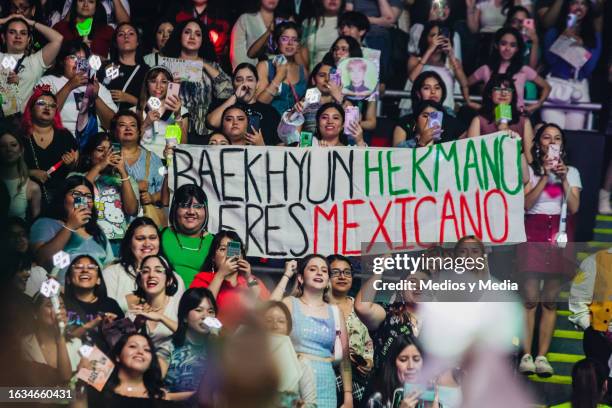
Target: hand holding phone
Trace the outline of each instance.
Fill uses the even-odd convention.
[[[434,111],[429,113],[427,125],[428,128],[432,128],[437,127],[433,134],[433,140],[440,140],[442,132],[443,112],[439,111]]]
[[[559,164],[561,153],[561,149],[559,144],[549,144],[546,158],[547,166],[551,166],[549,167],[553,169]]]
[[[179,98],[180,86],[180,84],[172,82],[169,82],[166,94],[166,98],[167,98],[171,96],[176,96],[174,97]]]
[[[360,117],[359,109],[355,106],[349,106],[345,108],[345,110],[344,133],[348,135],[352,135],[352,132],[350,130],[350,124],[353,123],[359,123],[359,115]]]
[[[254,130],[255,131],[259,131],[261,127],[260,123],[261,119],[259,115],[257,114],[253,114],[248,116],[248,132],[246,133],[250,133]]]
[[[241,250],[241,246],[240,242],[236,241],[230,241],[227,246],[226,255],[228,259],[237,258],[241,258],[242,253]]]

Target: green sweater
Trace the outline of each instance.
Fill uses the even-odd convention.
[[[206,234],[203,238],[197,237],[191,237],[178,233],[175,234],[170,228],[165,228],[162,232],[162,247],[167,259],[174,270],[183,280],[186,288],[188,289],[196,274],[200,272],[203,264],[209,252],[214,235],[210,233]]]

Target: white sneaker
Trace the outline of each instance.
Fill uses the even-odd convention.
[[[545,356],[538,356],[535,360],[535,371],[538,376],[543,377],[549,377],[553,375],[554,371],[552,367]]]
[[[535,373],[536,369],[532,356],[529,354],[525,354],[521,359],[518,370],[521,374],[526,375],[531,375]]]
[[[598,210],[599,214],[606,215],[612,215],[612,207],[610,204],[611,192],[609,192],[603,189],[600,189],[599,194],[599,206]]]

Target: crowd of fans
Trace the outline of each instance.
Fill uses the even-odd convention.
[[[304,131],[313,134],[312,147],[367,148],[378,137],[377,108],[390,84],[400,84],[410,95],[399,102],[400,116],[387,138],[389,146],[414,149],[505,130],[521,141],[527,243],[518,247],[515,276],[522,284],[524,333],[516,365],[520,373],[550,377],[554,371],[547,359],[556,320],[559,291],[576,273],[562,265],[562,250],[529,245],[554,241],[565,207],[569,215],[566,231],[571,242],[580,201],[598,199],[601,214],[611,214],[612,166],[610,162],[598,197],[581,197],[581,175],[567,160],[566,131],[587,128],[587,112],[570,106],[591,101],[592,75],[608,56],[604,34],[605,0],[417,0],[262,0],[250,4],[235,21],[207,0],[172,1],[145,26],[132,22],[129,0],[1,0],[0,5],[0,198],[6,313],[19,344],[19,359],[38,373],[37,386],[71,386],[75,393],[74,406],[101,406],[312,407],[328,408],[361,406],[440,407],[439,386],[458,397],[471,373],[468,361],[436,375],[433,399],[415,390],[397,398],[396,388],[417,380],[428,356],[418,334],[430,323],[419,314],[419,294],[400,291],[387,303],[374,303],[371,280],[359,287],[353,278],[360,260],[336,254],[311,254],[297,261],[287,260],[280,280],[253,274],[258,259],[249,258],[239,234],[233,231],[210,231],[206,192],[188,183],[170,193],[165,167],[172,159],[174,145],[166,143],[167,133],[177,131],[179,144],[297,146]],[[588,400],[597,404],[607,390],[601,368],[612,352],[607,322],[576,294],[594,290],[582,281],[572,286],[572,322],[586,330],[585,351],[590,358],[575,365],[573,408]],[[377,88],[364,98],[355,81],[348,93],[336,79],[340,64],[349,57],[372,62],[380,69]],[[92,364],[80,352],[84,344],[98,347],[116,366],[102,390],[73,381],[76,371]],[[426,255],[436,257],[482,257],[486,247],[474,236],[462,238],[451,250],[434,247]],[[61,285],[60,314],[40,289],[51,273]],[[608,254],[600,254],[587,265],[593,283],[612,263]],[[421,270],[410,279],[441,279],[439,270]],[[54,265],[54,256],[64,250],[71,262],[60,269]],[[241,255],[225,255],[234,242],[240,243]],[[317,105],[306,100],[309,89],[319,92]],[[187,68],[175,71],[165,62],[174,59]],[[434,112],[443,114],[440,123],[429,121]],[[359,119],[345,124],[354,108]],[[502,105],[510,116],[498,117]],[[359,61],[348,69],[365,69]]]

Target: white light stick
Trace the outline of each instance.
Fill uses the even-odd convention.
[[[162,105],[162,103],[160,99],[156,97],[150,97],[147,102],[147,103],[150,108],[151,109],[156,111],[160,109]],[[159,130],[159,125],[157,120],[153,122],[154,133],[158,134]]]
[[[568,242],[568,238],[566,233],[567,223],[567,200],[564,192],[563,202],[562,202],[560,218],[559,230],[555,236],[553,242],[555,246],[562,249],[565,248]]]
[[[54,314],[55,314],[58,321],[58,325],[61,333],[63,335],[65,331],[65,323],[60,317],[61,310],[60,305],[59,299],[60,285],[58,281],[52,278],[50,278],[44,282],[41,286],[40,293],[49,298],[50,298]]]
[[[93,55],[89,57],[89,64],[91,68],[95,71],[97,71],[100,69],[101,65],[101,61],[100,57],[96,55]]]
[[[205,317],[207,318],[203,319],[203,323],[210,329],[211,333],[216,334],[218,334],[221,328],[222,328],[222,324],[219,319],[218,319],[214,317]]]
[[[106,68],[105,73],[106,78],[110,78],[112,80],[116,79],[119,75],[119,69],[113,65],[110,65],[110,66]]]
[[[12,71],[14,70],[17,64],[17,60],[12,56],[5,56],[2,61],[1,65],[6,69]]]

